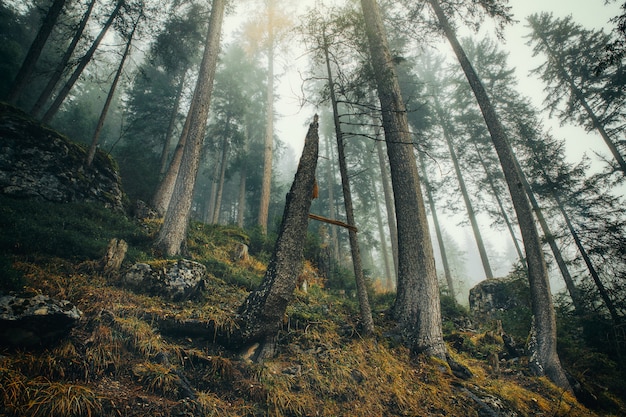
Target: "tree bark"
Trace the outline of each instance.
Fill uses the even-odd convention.
[[[355,226],[354,212],[353,208],[351,191],[344,148],[343,134],[341,130],[338,107],[334,88],[334,84],[329,55],[328,44],[324,33],[324,50],[328,82],[332,108],[333,112],[333,119],[337,143],[338,157],[347,223],[351,226]],[[374,325],[368,298],[367,290],[356,230],[351,228],[349,230],[349,238],[352,258],[360,309],[362,324],[362,330],[364,334],[369,335],[373,333],[374,329]]]
[[[267,228],[269,213],[269,207],[271,191],[272,165],[273,159],[273,137],[274,133],[273,124],[274,115],[273,113],[274,91],[274,37],[273,26],[274,0],[268,0],[268,72],[266,114],[266,126],[264,146],[264,160],[260,204],[258,216],[258,225],[261,226],[263,232],[267,233]]]
[[[37,62],[49,37],[53,30],[57,20],[67,0],[54,0],[48,11],[38,32],[30,47],[22,64],[13,82],[10,90],[6,98],[9,103],[16,104],[35,68]]]
[[[63,102],[89,62],[90,62],[94,54],[105,35],[108,30],[119,13],[121,8],[124,3],[124,0],[118,0],[114,9],[105,23],[100,32],[85,55],[81,59],[78,65],[74,71],[59,92],[51,105],[42,118],[42,123],[49,123],[58,111]]]
[[[244,162],[241,166],[239,174],[240,174],[239,189],[237,212],[237,224],[240,228],[244,228],[244,217],[246,205],[246,192],[247,170],[247,166]],[[247,157],[248,153],[248,145],[249,137],[248,133],[247,120],[244,124],[244,140],[243,147],[244,157]]]
[[[393,192],[386,163],[384,146],[382,141],[377,141],[376,145],[379,164],[381,175],[381,181],[383,188],[383,192],[385,199],[385,203],[387,214],[387,219],[391,244],[395,277],[394,288],[397,283],[398,265],[398,242],[397,227],[395,215],[395,206],[393,196]],[[376,127],[377,131],[380,128]]]
[[[259,344],[253,359],[261,360],[273,354],[275,337],[281,325],[287,306],[293,298],[298,276],[302,268],[304,244],[306,237],[309,213],[314,185],[318,154],[318,118],[316,114],[307,132],[303,152],[290,190],[287,195],[285,208],[275,248],[262,282],[259,287],[250,294],[240,309],[239,318],[241,324],[239,333],[235,338],[235,343],[241,345]]]
[[[380,244],[380,252],[382,253],[385,273],[385,281],[384,286],[386,290],[391,291],[394,289],[394,276],[392,268],[386,240],[387,236],[384,232],[384,226],[382,216],[381,207],[376,188],[376,182],[373,176],[371,178],[371,186],[374,191],[374,198],[378,231]]]
[[[82,18],[70,43],[63,56],[45,86],[36,102],[31,109],[30,114],[37,119],[43,109],[43,107],[50,97],[54,89],[60,80],[78,43],[81,38],[87,23],[93,10],[96,0],[91,0],[85,13]]]
[[[434,257],[424,202],[422,196],[420,184],[406,112],[378,6],[375,0],[361,0],[370,52],[381,108],[395,201],[395,206],[398,234],[398,280],[396,301],[393,309],[401,330],[411,336],[413,353],[423,353],[446,360],[447,348],[443,340],[440,302]]]
[[[507,214],[492,175],[489,171],[480,151],[475,142],[475,147],[476,153],[482,166],[489,184],[492,194],[496,200],[501,214],[504,220],[519,258],[520,262],[525,263],[525,257],[522,251],[515,233],[513,225]]]
[[[456,295],[455,288],[450,269],[442,233],[438,217],[431,185],[428,179],[425,161],[422,152],[418,151],[419,165],[421,166],[422,178],[433,221],[444,270],[444,275],[449,293],[456,302],[455,293]]]
[[[85,163],[89,168],[93,161],[99,141],[99,137],[105,122],[107,114],[118,84],[120,77],[122,73],[124,64],[129,54],[133,38],[141,17],[138,17],[128,38],[124,51],[108,93],[93,135],[89,150],[88,150]]]
[[[197,83],[194,93],[191,107],[193,111],[188,115],[189,123],[188,139],[185,145],[173,195],[164,218],[164,222],[156,239],[155,246],[168,256],[175,256],[180,254],[187,235],[188,225],[190,217],[193,194],[205,132],[210,104],[216,67],[220,48],[220,37],[226,0],[214,0],[212,4],[206,43]]]
[[[168,162],[170,154],[170,150],[173,141],[174,135],[173,135],[177,119],[181,100],[183,93],[187,71],[183,71],[178,87],[174,104],[170,117],[162,151],[160,159],[159,177],[161,181],[167,172]]]
[[[525,247],[532,304],[532,310],[535,318],[537,333],[537,361],[540,366],[536,371],[549,377],[554,383],[563,388],[572,391],[561,364],[556,349],[556,319],[545,260],[542,253],[539,235],[535,226],[531,208],[527,198],[519,172],[516,168],[514,156],[507,140],[505,132],[482,84],[460,44],[441,7],[437,0],[428,0],[462,68],[475,95],[502,166],[520,226]]]
[[[223,191],[225,179],[225,174],[227,166],[228,161],[228,157],[230,149],[230,141],[228,137],[224,137],[224,142],[222,148],[222,153],[218,183],[212,219],[212,224],[219,224],[219,219],[221,208]],[[228,121],[225,123],[229,123]]]

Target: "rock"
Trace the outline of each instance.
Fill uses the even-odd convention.
[[[67,335],[80,318],[82,313],[70,302],[66,300],[57,300],[40,294],[29,297],[21,297],[13,295],[7,295],[0,297],[0,344],[13,348],[26,348],[52,344]]]
[[[144,293],[149,295],[165,297],[173,301],[179,301],[192,299],[198,296],[204,287],[206,272],[206,267],[199,263],[184,259],[168,262],[163,268],[155,268],[149,264],[141,263],[136,264],[131,267],[122,278],[122,284],[137,292]]]
[[[84,147],[70,141],[58,133],[38,123],[22,112],[5,104],[0,103],[0,192],[11,196],[37,199],[63,203],[72,202],[93,202],[102,204],[106,207],[120,211],[124,211],[120,177],[112,159],[102,152],[98,152],[91,167],[84,167],[86,153]]]
[[[520,280],[514,280],[502,278],[484,280],[470,290],[469,297],[470,310],[475,321],[479,324],[488,324],[493,321],[501,319],[501,315],[505,312],[520,308],[528,308],[530,304],[528,290],[527,286]]]

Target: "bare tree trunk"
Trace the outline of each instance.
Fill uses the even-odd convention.
[[[118,0],[115,7],[98,35],[85,55],[81,59],[78,65],[74,71],[59,92],[51,105],[42,118],[42,123],[49,123],[57,112],[72,88],[80,76],[87,65],[91,60],[94,54],[105,35],[108,30],[119,13],[121,8],[124,3],[124,0]]]
[[[328,82],[333,113],[333,118],[337,143],[338,157],[342,184],[342,188],[346,213],[347,224],[355,227],[355,223],[351,192],[344,149],[343,135],[341,129],[338,108],[334,88],[335,88],[330,64],[330,60],[326,35],[323,33],[324,41],[324,49]],[[356,230],[352,228],[348,229],[354,271],[363,329],[363,333],[367,335],[372,334],[374,330],[374,325],[368,298],[367,290]]]
[[[235,336],[236,343],[241,345],[259,343],[253,359],[261,360],[272,355],[274,350],[274,339],[282,323],[287,306],[292,299],[298,276],[301,271],[303,262],[303,249],[307,231],[308,219],[314,185],[318,154],[318,118],[316,114],[308,130],[302,155],[290,191],[287,196],[284,212],[275,248],[262,282],[259,287],[250,294],[240,309],[239,319],[241,323],[239,335]]]
[[[398,244],[397,227],[395,215],[395,206],[393,196],[393,192],[386,163],[384,146],[382,141],[377,141],[376,145],[381,176],[381,183],[382,183],[387,215],[387,220],[391,244],[393,261],[394,261],[395,280],[394,287],[397,282],[398,266]],[[380,128],[376,127],[377,131]]]
[[[91,0],[85,13],[82,18],[70,43],[64,54],[51,76],[36,102],[31,109],[30,114],[37,119],[43,109],[43,107],[50,97],[54,89],[60,80],[78,43],[81,38],[94,6],[97,0]]]
[[[260,204],[258,216],[258,223],[266,234],[267,228],[269,213],[269,207],[271,192],[272,164],[273,160],[273,137],[274,133],[273,124],[274,115],[273,111],[274,95],[274,37],[273,28],[274,0],[268,0],[268,4],[267,8],[268,14],[268,73],[266,113],[266,127],[264,147],[264,160],[262,182]]]
[[[191,117],[190,116],[194,111],[194,103],[192,102],[187,112],[187,116],[180,135],[179,140],[168,168],[167,172],[158,187],[152,200],[152,205],[159,215],[164,215],[170,203],[177,177],[180,170],[183,152],[189,135],[189,130]]]
[[[66,0],[54,0],[46,15],[40,28],[27,53],[7,95],[6,100],[12,104],[16,104],[22,92],[35,68],[36,64],[47,41],[65,4]]]
[[[444,270],[444,275],[449,292],[456,302],[455,294],[456,294],[455,288],[450,269],[442,233],[438,217],[431,185],[428,179],[426,165],[422,152],[418,152],[419,164],[421,167],[422,175],[422,179],[426,193],[433,221],[443,266]]]
[[[525,265],[525,257],[522,251],[515,233],[513,225],[507,214],[492,175],[489,170],[480,151],[475,143],[476,152],[489,184],[492,194],[496,200],[501,214],[505,222],[520,261]]]
[[[336,219],[337,215],[335,207],[334,184],[335,184],[334,165],[335,158],[331,141],[330,136],[327,136],[327,145],[329,162],[327,175],[328,177],[328,183],[329,215],[331,219]],[[333,256],[336,262],[339,262],[339,242],[336,228],[330,228],[331,234],[332,250]]]
[[[213,0],[205,48],[197,83],[194,93],[191,107],[194,111],[188,115],[190,119],[188,136],[183,153],[179,172],[176,181],[173,196],[165,214],[164,221],[154,245],[168,256],[175,256],[181,253],[187,234],[194,188],[197,174],[202,146],[204,139],[215,73],[220,46],[220,37],[226,0]]]
[[[487,253],[476,217],[459,164],[458,158],[451,139],[446,122],[446,117],[443,113],[435,93],[434,95],[435,111],[439,119],[440,125],[443,131],[443,135],[447,145],[453,165],[462,196],[470,222],[485,274],[486,278],[490,279],[494,278],[492,270],[489,261]]]
[[[386,290],[391,291],[394,289],[394,276],[388,251],[387,241],[387,236],[384,232],[384,227],[381,210],[381,206],[376,189],[376,182],[373,176],[371,178],[371,186],[374,191],[374,198],[377,222],[381,253],[382,253],[385,271],[385,281],[384,286]]]
[[[394,193],[398,235],[398,284],[394,312],[401,330],[410,334],[413,344],[412,348],[415,353],[420,352],[446,360],[447,349],[443,339],[439,292],[434,257],[426,214],[406,112],[392,58],[384,30],[378,6],[375,0],[361,0],[373,69],[378,89]]]
[[[247,170],[247,166],[244,162],[241,166],[239,174],[240,174],[239,191],[237,211],[237,224],[240,228],[244,228],[244,217],[246,205],[246,190]],[[247,123],[244,126],[244,140],[243,149],[246,157],[248,153],[248,143],[249,139]]]
[[[109,108],[116,90],[116,88],[123,70],[124,64],[129,54],[134,34],[141,18],[141,15],[134,24],[131,32],[128,38],[127,43],[110,88],[94,132],[89,150],[88,150],[86,158],[86,166],[91,166],[96,152],[100,134],[104,125]]]
[[[205,215],[207,222],[212,222],[216,206],[216,200],[218,185],[218,180],[220,168],[220,164],[217,162],[217,157],[216,160],[211,177],[211,186],[208,199],[208,206]]]
[[[225,179],[225,174],[228,161],[228,156],[230,149],[230,141],[228,137],[224,137],[224,142],[222,148],[222,154],[220,166],[220,170],[216,195],[215,200],[215,204],[213,212],[212,221],[213,224],[219,224],[219,218],[221,209],[223,190]]]
[[[541,242],[534,221],[531,208],[527,198],[519,172],[516,168],[515,160],[504,130],[484,88],[460,44],[441,7],[437,0],[428,0],[438,19],[439,23],[451,45],[461,65],[480,107],[497,153],[500,160],[520,226],[525,247],[532,304],[532,309],[535,319],[537,334],[536,367],[535,372],[547,375],[554,383],[563,388],[572,391],[561,364],[556,349],[556,319],[545,260],[541,248]]]
[[[161,154],[160,161],[159,176],[161,180],[163,179],[167,170],[168,162],[171,148],[174,136],[173,134],[175,127],[181,100],[183,93],[187,71],[183,71],[177,90],[175,102],[171,113],[167,131],[164,142],[163,148]]]

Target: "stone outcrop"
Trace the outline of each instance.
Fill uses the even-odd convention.
[[[25,348],[49,345],[66,336],[80,318],[82,313],[71,302],[64,300],[58,300],[40,294],[33,296],[28,296],[5,295],[0,297],[0,344],[13,348]]]
[[[164,265],[155,266],[145,263],[138,263],[132,266],[122,277],[122,284],[127,287],[136,292],[142,293],[155,296],[160,296],[175,301],[187,300],[196,298],[204,287],[204,281],[207,275],[206,267],[199,263],[188,260],[179,260],[165,263]]]
[[[497,278],[484,280],[471,289],[469,295],[469,303],[472,316],[475,322],[479,324],[486,324],[492,321],[501,319],[501,315],[506,312],[520,308],[527,308],[529,305],[529,298],[528,289],[523,281],[504,278]]]
[[[32,120],[25,113],[0,102],[0,192],[14,197],[31,198],[63,203],[74,202],[95,202],[116,210],[123,210],[123,193],[121,189],[121,180],[114,163],[105,153],[98,152],[91,167],[84,167],[86,152],[84,147],[70,141],[58,133]]]

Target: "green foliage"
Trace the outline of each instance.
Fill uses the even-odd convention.
[[[111,210],[94,204],[80,203],[62,204],[29,200],[21,200],[0,196],[0,228],[4,231],[0,237],[0,251],[7,253],[24,254],[43,254],[68,258],[87,259],[96,259],[102,257],[111,238],[122,238],[129,244],[128,256],[130,260],[145,257],[141,250],[148,250],[149,241],[142,229],[124,216]]]
[[[273,251],[277,237],[277,235],[269,232],[265,234],[260,226],[255,226],[248,231],[248,233],[250,238],[249,249],[250,254],[265,262],[269,261],[270,255]]]

